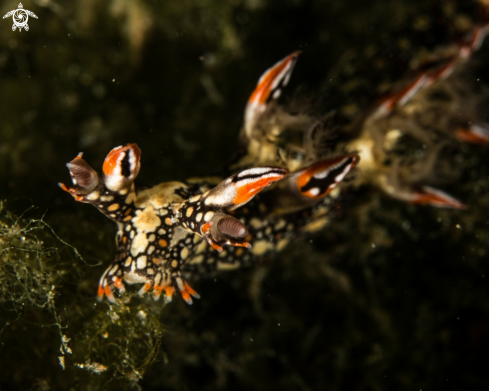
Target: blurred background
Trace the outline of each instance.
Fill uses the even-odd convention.
[[[168,306],[136,298],[118,307],[94,303],[98,279],[115,254],[115,225],[90,206],[77,204],[56,185],[70,180],[65,164],[79,153],[98,171],[108,151],[119,145],[135,141],[142,150],[142,168],[137,181],[140,186],[213,174],[233,157],[247,99],[263,71],[294,50],[303,51],[286,94],[299,89],[312,91],[324,82],[339,59],[350,51],[360,50],[418,15],[424,1],[392,0],[192,0],[164,1],[26,0],[22,5],[39,17],[28,19],[29,31],[12,31],[12,17],[0,20],[0,200],[4,200],[0,242],[0,271],[7,260],[7,244],[28,253],[23,235],[34,239],[49,276],[38,285],[47,289],[45,306],[24,297],[13,304],[6,294],[0,298],[0,389],[59,390],[137,389],[200,390],[481,390],[488,389],[489,307],[488,275],[489,212],[487,147],[461,145],[456,154],[461,179],[446,188],[470,207],[465,211],[443,210],[405,205],[374,193],[348,194],[341,212],[325,232],[295,243],[288,251],[251,268],[227,273],[192,284],[203,298],[189,308],[180,298]],[[476,78],[487,84],[488,44],[476,56]],[[18,8],[18,0],[0,2],[1,15]],[[29,223],[43,219],[53,230],[40,223],[35,232],[29,232]],[[0,279],[5,293],[8,283]]]

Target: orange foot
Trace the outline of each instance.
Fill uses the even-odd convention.
[[[193,289],[189,286],[187,282],[180,278],[177,278],[177,285],[182,297],[187,303],[187,304],[192,305],[193,303],[192,297],[197,298],[195,299],[200,299],[200,295]],[[153,293],[154,300],[158,300],[160,298],[162,291],[165,291],[166,299],[167,302],[171,302],[175,291],[175,288],[170,284],[163,285],[156,285],[154,288],[154,295]]]
[[[141,296],[153,289],[153,294],[154,300],[158,300],[160,297],[162,292],[165,291],[166,299],[167,302],[171,302],[175,291],[179,291],[183,299],[190,305],[193,303],[192,298],[200,299],[200,295],[182,278],[178,276],[172,281],[168,280],[154,282],[148,278],[138,293]],[[122,278],[114,275],[110,276],[107,276],[113,268],[111,265],[103,275],[99,284],[97,297],[98,301],[102,301],[105,296],[109,302],[114,303],[116,300],[113,293],[113,288],[116,287],[121,295],[125,292],[125,287]],[[140,276],[140,282],[144,281],[143,277]],[[130,279],[134,282],[134,278]]]

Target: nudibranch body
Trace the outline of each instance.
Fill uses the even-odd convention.
[[[444,192],[431,186],[432,174],[439,159],[442,137],[454,140],[489,144],[489,133],[480,120],[466,109],[465,90],[455,87],[462,76],[458,73],[472,53],[479,48],[487,31],[487,6],[477,0],[471,0],[480,12],[470,30],[436,47],[407,66],[399,81],[385,83],[380,92],[370,91],[369,103],[365,104],[360,93],[350,93],[344,100],[346,104],[340,112],[323,111],[319,116],[302,113],[279,104],[277,100],[289,79],[299,54],[295,52],[280,61],[264,73],[249,99],[239,140],[241,154],[228,169],[228,179],[211,177],[164,183],[142,190],[136,189],[134,181],[140,170],[140,149],[133,143],[113,149],[106,158],[101,176],[79,155],[67,164],[74,186],[59,185],[78,201],[91,204],[117,223],[117,256],[100,280],[98,297],[114,301],[114,287],[122,294],[126,284],[141,283],[140,295],[152,290],[155,300],[164,292],[168,301],[177,290],[190,305],[199,295],[188,285],[187,280],[218,270],[232,269],[249,263],[265,254],[284,249],[295,236],[324,228],[331,216],[331,211],[340,196],[340,185],[355,167],[355,177],[349,184],[353,187],[367,185],[378,188],[389,196],[411,203],[462,209],[464,205]],[[424,143],[425,153],[420,159],[411,159],[405,137]],[[445,110],[444,116],[428,122],[429,113]],[[336,100],[346,91],[329,91]],[[354,82],[348,89],[362,88],[362,82]],[[471,121],[461,121],[459,113],[466,113]],[[445,99],[434,99],[442,93]]]
[[[134,181],[140,169],[140,150],[134,143],[112,149],[104,161],[102,176],[92,169],[80,154],[67,165],[74,185],[70,187],[61,184],[62,189],[70,193],[78,201],[92,204],[118,224],[116,258],[101,278],[98,297],[114,301],[113,288],[117,288],[121,293],[125,291],[124,283],[143,283],[140,295],[152,290],[156,300],[165,291],[167,300],[171,300],[174,292],[178,291],[189,304],[199,295],[186,283],[186,278],[211,272],[217,269],[233,269],[269,252],[282,250],[300,231],[313,231],[326,225],[329,208],[336,198],[330,194],[358,162],[358,155],[351,153],[316,160],[291,172],[286,164],[269,151],[263,156],[259,156],[253,167],[242,169],[227,179],[207,178],[165,183],[140,191],[135,188]],[[250,100],[246,112],[245,132],[249,132],[267,109],[269,99],[276,99],[280,92],[279,88],[286,83],[298,54],[294,53],[281,61],[264,74]],[[276,182],[280,183],[264,192],[260,192]]]

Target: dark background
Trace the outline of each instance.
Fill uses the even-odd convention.
[[[98,279],[115,254],[113,223],[89,206],[76,203],[56,185],[70,180],[64,164],[83,150],[85,159],[97,170],[112,147],[135,141],[142,150],[142,168],[136,183],[143,185],[212,174],[230,159],[234,151],[246,101],[262,71],[298,48],[303,51],[288,89],[289,95],[298,87],[312,90],[323,82],[342,55],[374,43],[379,35],[395,35],[396,27],[422,13],[421,1],[289,0],[81,1],[38,0],[22,3],[40,19],[29,18],[30,31],[11,31],[11,18],[0,21],[0,197],[8,210],[27,219],[43,218],[63,241],[77,248],[83,261],[45,230],[47,244],[60,247],[60,266],[51,270],[56,276],[56,303],[43,309],[24,302],[22,309],[0,300],[0,389],[53,390],[127,389],[210,390],[218,389],[249,390],[488,390],[489,306],[488,284],[489,212],[487,147],[463,145],[456,151],[461,177],[445,187],[470,207],[464,212],[406,205],[369,191],[347,194],[342,211],[324,232],[291,245],[286,251],[251,268],[227,273],[192,284],[203,298],[190,307],[178,298],[169,306],[136,298],[117,308],[104,303],[93,305]],[[488,45],[484,45],[475,58],[481,83],[487,82]],[[72,354],[65,353],[65,371],[58,363],[60,335],[67,335]],[[97,375],[79,367],[89,361],[103,364],[108,369]],[[17,7],[17,0],[0,3],[1,15]]]

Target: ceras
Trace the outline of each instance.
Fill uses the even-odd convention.
[[[190,305],[198,295],[189,285],[186,280],[216,271],[236,268],[270,252],[283,250],[296,235],[321,229],[330,221],[331,211],[340,196],[340,184],[356,166],[356,175],[349,183],[352,188],[367,186],[378,189],[390,196],[410,203],[462,209],[464,205],[446,193],[431,186],[440,151],[439,137],[449,135],[448,139],[489,144],[489,132],[475,116],[469,126],[459,121],[458,113],[464,112],[464,94],[453,87],[471,54],[479,48],[488,30],[487,6],[477,0],[470,0],[481,10],[470,30],[441,43],[409,64],[397,80],[382,84],[381,90],[362,94],[354,93],[363,83],[345,84],[330,92],[335,98],[341,97],[347,104],[336,113],[325,109],[318,115],[307,114],[278,103],[278,99],[291,74],[300,52],[295,52],[281,60],[262,75],[247,104],[240,136],[240,156],[228,167],[228,179],[206,178],[160,184],[148,189],[138,190],[133,183],[140,170],[140,149],[133,143],[113,149],[105,159],[102,176],[92,169],[80,154],[67,164],[74,186],[59,185],[78,201],[92,204],[118,224],[117,255],[100,280],[98,297],[114,301],[113,288],[125,292],[124,283],[142,283],[141,296],[152,289],[155,300],[164,292],[168,301],[177,290]],[[398,152],[407,136],[424,143],[427,155],[415,161]],[[446,111],[446,123],[434,127],[419,120],[419,111],[425,116],[441,107]],[[448,91],[450,106],[432,99],[441,90]],[[447,17],[446,30],[451,31],[451,20]],[[338,80],[346,75],[339,71]]]

